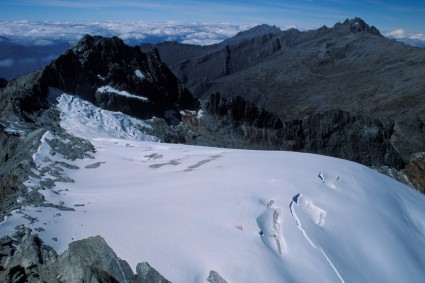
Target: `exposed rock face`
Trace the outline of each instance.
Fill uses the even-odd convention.
[[[384,164],[399,170],[405,166],[401,156],[390,140],[393,134],[394,122],[366,117],[359,115],[355,116],[341,110],[330,110],[325,112],[307,116],[300,120],[296,119],[283,122],[275,115],[257,107],[240,97],[228,100],[220,97],[220,94],[214,94],[206,104],[205,109],[212,117],[207,116],[192,124],[187,120],[187,124],[192,125],[192,129],[200,135],[193,140],[188,142],[203,143],[205,138],[216,142],[215,146],[250,148],[259,149],[263,148],[279,150],[290,150],[316,153],[348,159],[370,166],[380,166]]]
[[[59,256],[56,253],[53,249],[45,245],[38,236],[32,235],[28,232],[18,239],[7,237],[0,239],[0,281],[17,283],[20,282],[78,282],[99,283],[103,282],[114,283],[166,283],[170,282],[163,277],[147,263],[140,263],[137,267],[137,275],[134,275],[127,262],[120,259],[107,244],[103,238],[99,236],[92,237],[82,240],[73,242],[69,245],[69,249]],[[19,248],[15,247],[19,244]]]
[[[347,112],[339,110],[331,110],[325,112],[309,116],[303,119],[301,124],[298,122],[290,122],[291,126],[300,127],[301,125],[304,147],[305,151],[334,156],[355,161],[370,166],[376,166],[384,164],[399,170],[404,167],[404,163],[400,154],[394,147],[390,140],[392,136],[394,124],[391,121],[371,118],[367,118],[363,116],[354,116]]]
[[[238,96],[229,100],[225,99],[221,99],[219,92],[215,94],[211,95],[210,99],[205,106],[206,110],[218,116],[229,115],[231,119],[235,124],[236,127],[242,124],[247,123],[253,127],[262,128],[278,129],[284,127],[278,116],[268,112],[263,109],[260,109],[253,104],[246,102],[243,98]]]

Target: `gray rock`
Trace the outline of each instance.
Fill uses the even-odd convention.
[[[44,266],[48,266],[56,260],[57,256],[56,252],[51,247],[44,245],[37,235],[31,235],[30,233],[26,233],[19,241],[13,240],[11,242],[10,238],[3,238],[2,241],[1,247],[8,247],[12,250],[10,255],[5,258],[0,256],[0,266],[4,269],[0,273],[0,282],[40,282],[40,276],[48,277],[49,272],[43,272],[40,268]],[[19,249],[15,247],[19,245]]]
[[[207,279],[208,282],[213,283],[227,283],[227,281],[223,278],[215,271],[210,271],[209,275]]]
[[[137,279],[136,283],[171,283],[171,282],[164,278],[160,273],[150,266],[147,262],[142,262],[144,263],[139,263],[136,268]]]
[[[107,244],[103,238],[99,236],[95,236],[84,240],[76,241],[70,244],[68,250],[61,255],[56,264],[57,268],[57,272],[60,276],[61,281],[70,282],[114,282],[129,283],[134,282],[134,275],[126,262],[119,259],[111,248]]]
[[[28,231],[23,237],[18,240],[7,237],[0,239],[0,251],[11,250],[7,255],[0,254],[0,282],[73,282],[102,283],[100,282],[121,283],[133,283],[137,282],[154,283],[169,283],[166,279],[147,263],[140,263],[137,267],[137,278],[133,273],[127,262],[118,258],[102,237],[98,236],[89,238],[71,243],[68,250],[59,256],[56,253],[52,248],[44,244],[37,235],[31,235]]]

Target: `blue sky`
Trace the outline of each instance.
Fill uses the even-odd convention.
[[[175,21],[181,23],[192,23],[197,22],[208,23],[267,24],[283,27],[293,25],[298,27],[315,28],[325,25],[330,26],[347,18],[362,17],[368,24],[377,26],[381,31],[388,32],[399,29],[417,33],[425,33],[425,1],[421,0],[410,1],[396,0],[385,1],[377,0],[316,0],[244,1],[236,0],[230,1],[218,0],[210,1],[188,0],[179,1],[171,0],[154,1],[150,0],[145,1],[127,0],[120,1],[104,0],[7,0],[1,0],[0,21],[14,21],[18,20],[41,21],[119,21],[126,22],[147,21],[156,22]]]

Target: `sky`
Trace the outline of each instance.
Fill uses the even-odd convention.
[[[237,26],[239,30],[259,24],[275,25],[281,28],[296,27],[300,29],[306,29],[317,28],[325,25],[329,27],[348,18],[360,17],[370,25],[374,25],[383,33],[397,38],[408,37],[418,37],[425,40],[425,1],[411,0],[392,0],[388,1],[376,0],[270,0],[263,1],[219,0],[210,1],[190,0],[177,1],[173,0],[164,0],[160,1],[146,0],[142,1],[132,0],[126,0],[120,1],[110,0],[0,0],[0,21],[5,27],[0,27],[0,34],[10,35],[11,30],[6,30],[5,22],[27,21],[31,23],[43,21],[58,24],[57,22],[68,24],[65,28],[72,28],[69,23],[77,22],[86,24],[96,22],[113,22],[123,24],[129,29],[133,23],[147,22],[152,23],[174,23],[179,25],[212,24],[221,24],[223,28],[228,25]],[[12,32],[19,33],[19,29],[15,27]]]
[[[347,18],[361,17],[367,22],[381,29],[388,31],[402,28],[411,32],[425,32],[425,1],[393,0],[388,1],[374,0],[285,0],[247,1],[235,0],[231,1],[219,0],[210,1],[188,0],[178,1],[172,0],[152,1],[122,0],[124,1],[108,0],[1,0],[0,20],[7,21],[25,20],[34,21],[121,21],[125,22],[142,21],[153,21],[157,22],[174,21],[185,23],[200,22],[216,23],[261,24],[265,23],[270,25],[285,26],[291,25],[309,27],[319,27],[323,25],[332,25]]]

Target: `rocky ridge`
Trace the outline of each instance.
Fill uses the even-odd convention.
[[[155,45],[164,61],[195,96],[208,101],[212,93],[219,93],[222,99],[232,100],[240,96],[246,101],[277,115],[285,126],[294,129],[290,139],[291,147],[273,145],[277,149],[291,149],[340,157],[376,167],[387,166],[399,170],[405,168],[414,155],[425,151],[425,106],[423,98],[425,86],[422,75],[425,71],[425,49],[414,47],[383,37],[377,28],[369,25],[358,17],[329,27],[303,32],[293,29],[282,31],[272,27],[263,27],[236,36],[219,44],[208,46],[195,46],[166,42]],[[425,172],[414,170],[415,178],[423,180]]]

